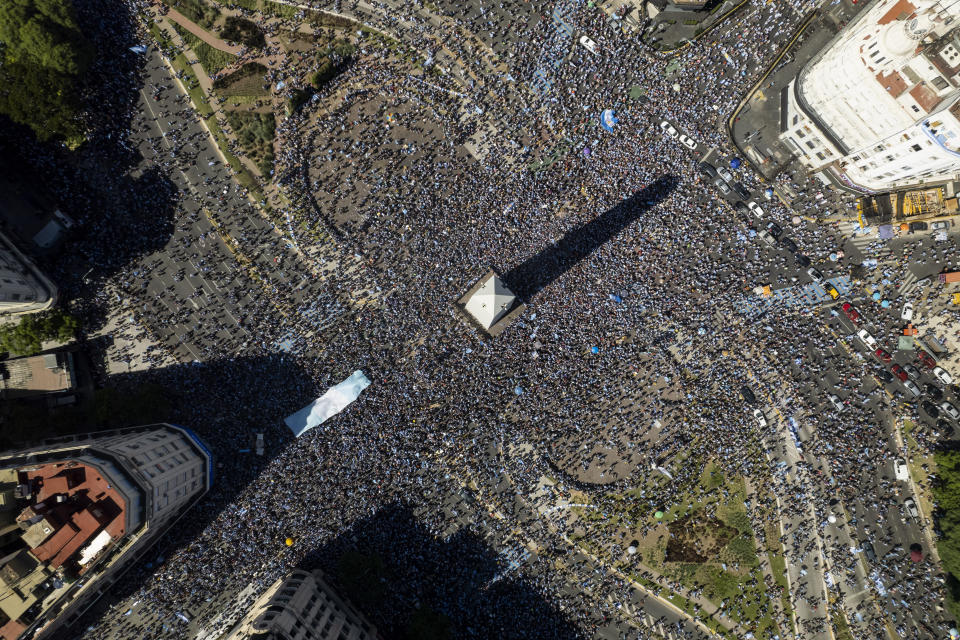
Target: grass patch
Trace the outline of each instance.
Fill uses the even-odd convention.
[[[216,120],[216,118],[211,116],[205,119],[207,125],[214,137],[218,146],[229,164],[235,173],[234,177],[241,186],[245,187],[253,196],[255,200],[260,201],[263,197],[255,177],[250,173],[239,159],[230,152],[225,135]]]
[[[206,43],[183,27],[171,21],[175,29],[184,41],[184,42],[196,55],[197,59],[208,75],[212,76],[231,64],[236,60],[236,56],[218,49]]]
[[[253,48],[263,48],[265,45],[265,39],[263,33],[255,23],[247,19],[236,16],[228,16],[223,27],[220,32],[220,38],[227,41],[240,43]]]
[[[317,26],[343,28],[350,28],[354,26],[356,22],[346,17],[334,15],[321,11],[307,11],[304,18],[309,22]]]
[[[238,111],[226,111],[227,119],[229,123],[246,154],[253,160],[264,177],[269,176],[274,164],[273,143],[275,136],[275,119],[272,113],[257,113]]]
[[[834,633],[836,640],[855,640],[852,634],[845,616],[839,612],[834,612],[831,619],[833,624],[835,633]]]
[[[243,8],[250,11],[259,11],[259,0],[218,0],[223,4],[228,5],[235,5]]]
[[[193,71],[184,54],[180,53],[172,60],[173,67],[178,71],[183,72],[184,76],[181,80],[185,87],[198,113],[205,118],[210,116],[213,112],[196,76]]]
[[[267,67],[259,63],[253,62],[244,65],[238,70],[228,75],[219,77],[213,82],[213,87],[220,96],[265,96],[270,94],[265,87]]]
[[[162,0],[166,5],[182,14],[190,20],[195,23],[206,29],[211,29],[216,21],[221,15],[219,8],[209,4],[203,0]]]
[[[265,0],[262,11],[266,14],[282,18],[295,18],[302,10],[297,7],[292,6],[271,1],[272,0]]]
[[[937,472],[937,464],[934,456],[924,456],[913,434],[916,424],[908,420],[904,420],[902,432],[908,449],[908,465],[911,476],[918,492],[917,496],[923,513],[928,517],[935,512],[935,506],[933,498],[929,489],[930,485],[929,476]]]

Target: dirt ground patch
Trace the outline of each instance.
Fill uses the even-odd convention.
[[[715,517],[688,517],[671,522],[668,526],[670,537],[668,541],[665,561],[670,562],[701,563],[709,561],[717,557],[719,553],[738,533],[736,529],[727,525]]]

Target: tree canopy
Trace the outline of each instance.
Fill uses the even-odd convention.
[[[960,575],[960,450],[937,451],[935,458],[937,469],[937,479],[932,488],[938,510],[937,517],[942,534],[936,545],[944,568],[952,577],[947,586],[947,605],[954,614],[960,614],[957,598],[959,594],[957,579]]]
[[[32,355],[41,352],[43,341],[54,340],[65,342],[73,338],[79,328],[79,324],[75,318],[58,309],[47,312],[22,316],[18,324],[11,324],[0,326],[0,349],[15,355]]]
[[[79,81],[92,60],[93,48],[77,24],[72,5],[68,0],[3,0],[0,4],[0,111],[15,121],[30,127],[41,140],[59,139],[74,140],[82,136],[82,128],[76,117],[80,108]]]

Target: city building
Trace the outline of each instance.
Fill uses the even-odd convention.
[[[226,640],[373,640],[379,637],[376,629],[348,602],[342,599],[326,584],[320,571],[307,572],[302,570],[294,570],[290,575],[275,582],[254,604],[245,616],[227,636]]]
[[[952,0],[876,0],[811,59],[780,94],[780,138],[802,163],[834,185],[866,193],[886,191],[908,186],[942,183],[960,178],[960,20],[960,4]]]
[[[63,399],[72,398],[71,392],[76,388],[75,353],[67,350],[0,361],[0,399],[14,399],[56,396]]]
[[[0,315],[33,313],[44,310],[52,306],[55,300],[56,288],[37,268],[4,234],[0,233]]]
[[[206,493],[212,482],[212,455],[191,430],[166,423],[53,439],[37,447],[0,454],[0,640],[13,640],[25,635],[42,640],[69,626],[120,577],[125,568],[141,557],[168,528]]]

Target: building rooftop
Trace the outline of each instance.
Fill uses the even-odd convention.
[[[71,390],[75,387],[73,356],[72,352],[59,352],[15,359],[0,362],[0,389],[4,397],[12,398]]]
[[[0,537],[1,550],[8,553],[0,561],[0,639],[13,640],[41,613],[51,594],[83,575],[91,566],[91,561],[126,533],[125,520],[126,501],[95,466],[68,459],[57,462],[0,471],[0,493],[12,484],[14,501],[5,501],[2,513],[11,517],[16,524],[11,537]]]

